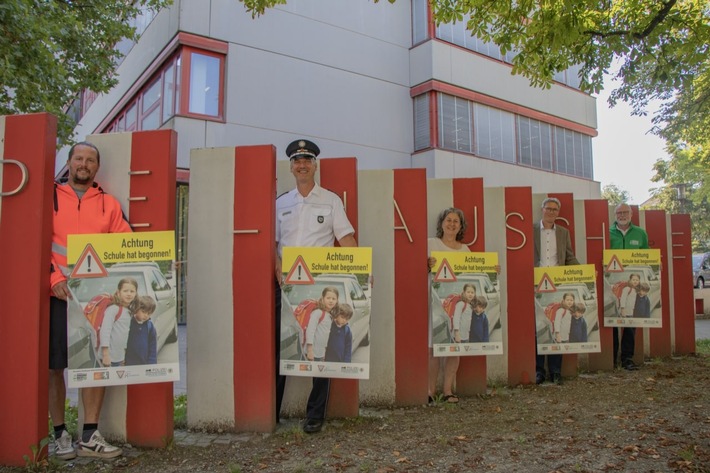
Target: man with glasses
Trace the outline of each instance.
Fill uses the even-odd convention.
[[[617,206],[615,210],[616,221],[610,226],[610,249],[649,249],[648,236],[645,230],[631,223],[632,213],[631,207],[627,203],[622,203]],[[617,366],[620,341],[619,329],[622,329],[621,338],[621,366],[628,371],[638,370],[638,366],[632,360],[635,350],[635,327],[613,327],[613,334],[614,366]]]
[[[534,256],[535,267],[542,267],[572,265],[580,264],[573,252],[570,234],[566,228],[560,226],[555,223],[561,207],[560,201],[555,198],[545,198],[542,203],[542,220],[533,224]],[[536,341],[536,384],[541,384],[546,380],[545,361],[546,357],[551,381],[557,384],[562,384],[561,369],[563,355],[538,355],[537,350],[537,339]]]

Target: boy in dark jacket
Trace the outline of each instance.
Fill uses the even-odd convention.
[[[569,342],[587,342],[588,338],[587,325],[583,315],[586,311],[586,306],[582,303],[575,303],[570,310],[572,314],[571,324],[570,327]]]
[[[651,313],[650,302],[648,295],[648,293],[650,290],[650,284],[643,282],[639,284],[638,291],[633,311],[633,317],[646,318],[650,318]]]
[[[138,302],[136,311],[131,321],[127,343],[125,362],[126,365],[132,365],[157,364],[157,333],[150,317],[157,307],[155,302],[150,296],[140,296],[137,300]]]
[[[325,361],[350,363],[352,360],[352,332],[347,322],[352,318],[353,311],[349,304],[339,304],[332,312],[332,323],[325,353]]]

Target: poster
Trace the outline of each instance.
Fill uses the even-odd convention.
[[[605,295],[612,303],[605,305],[604,318],[604,326],[609,327],[639,327],[658,328],[662,327],[661,297],[660,254],[660,249],[634,249],[632,250],[604,250],[604,275]]]
[[[73,297],[68,303],[68,387],[84,387],[135,384],[172,381],[179,380],[179,360],[177,338],[176,293],[174,231],[154,232],[68,235],[69,289]]]
[[[431,272],[431,335],[434,357],[503,354],[501,322],[501,298],[497,271],[498,257],[497,253],[487,252],[442,252],[435,251],[430,254],[437,261]]]
[[[599,332],[598,301],[595,282],[596,271],[593,264],[549,267],[536,267],[534,272],[536,336],[538,354],[588,353],[601,351]]]
[[[282,268],[283,272],[280,353],[280,371],[281,375],[339,378],[369,379],[371,301],[372,271],[372,248],[283,247]]]

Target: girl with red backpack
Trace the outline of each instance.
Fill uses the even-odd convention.
[[[106,308],[99,333],[99,358],[103,366],[119,366],[124,364],[126,348],[132,314],[135,310],[135,306],[138,288],[138,283],[134,278],[126,277],[119,281],[117,290],[114,294],[112,304]]]
[[[306,331],[305,341],[306,345],[306,358],[310,361],[321,361],[325,358],[325,353],[332,322],[331,312],[338,306],[339,293],[336,287],[328,286],[323,289],[321,297],[317,302],[316,308],[311,312]]]

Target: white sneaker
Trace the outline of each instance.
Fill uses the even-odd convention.
[[[108,459],[122,455],[122,449],[111,445],[104,439],[97,429],[92,435],[88,442],[79,441],[78,445],[77,452],[80,457],[92,457]]]
[[[72,439],[71,434],[69,434],[67,430],[63,430],[59,438],[55,439],[54,448],[54,452],[56,457],[63,460],[69,460],[74,459],[77,455],[72,443]]]

